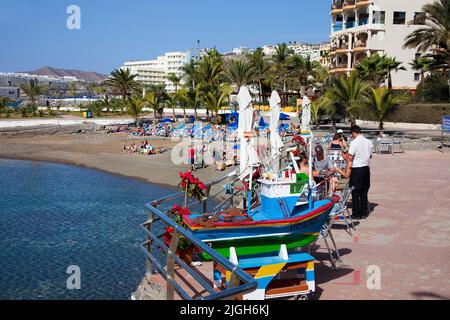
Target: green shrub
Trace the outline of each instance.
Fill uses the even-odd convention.
[[[446,78],[442,74],[438,73],[432,73],[421,81],[417,87],[416,101],[422,103],[432,103],[449,102],[449,91],[448,82]]]
[[[413,104],[405,105],[394,107],[390,113],[386,117],[385,122],[419,123],[436,124],[442,124],[442,116],[446,115],[450,115],[450,104],[442,103],[440,104]],[[360,114],[359,119],[364,120],[372,121],[376,121],[376,117],[373,111],[369,109]]]

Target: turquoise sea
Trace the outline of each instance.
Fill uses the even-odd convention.
[[[129,299],[145,273],[145,255],[140,246],[145,240],[145,232],[140,226],[146,219],[145,204],[153,199],[170,194],[169,190],[131,179],[115,176],[94,170],[59,164],[10,160],[0,160],[0,299]],[[66,284],[69,276],[66,272],[70,265],[79,266],[81,273],[81,290],[68,290]]]

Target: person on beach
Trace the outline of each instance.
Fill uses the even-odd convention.
[[[350,159],[352,163],[352,167],[349,186],[355,188],[352,194],[353,207],[352,208],[353,218],[359,219],[368,217],[368,194],[370,187],[370,180],[371,176],[370,167],[370,160],[372,157],[373,143],[362,135],[361,127],[357,126],[352,126],[351,131],[353,141],[351,143],[349,150]]]
[[[194,172],[196,171],[195,164],[195,150],[192,146],[188,151],[189,160],[189,164],[192,172]]]
[[[128,149],[126,141],[125,143],[124,141],[122,153],[124,153],[128,152]]]

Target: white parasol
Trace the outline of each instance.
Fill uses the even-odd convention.
[[[311,102],[307,96],[306,95],[303,97],[302,110],[302,128],[311,126],[310,125],[311,119]]]
[[[281,103],[281,99],[277,91],[273,91],[270,100],[269,99],[271,110],[270,131],[271,152],[272,160],[275,170],[278,166],[278,159],[281,154],[281,148],[283,147],[283,143],[281,138],[279,134],[279,126],[281,110],[280,109]]]
[[[247,87],[243,86],[240,89],[237,99],[239,106],[238,136],[241,142],[240,155],[240,176],[243,178],[252,173],[251,166],[258,164],[258,159],[254,145],[254,142],[252,137],[253,133],[254,119],[254,110],[252,104],[253,100]]]

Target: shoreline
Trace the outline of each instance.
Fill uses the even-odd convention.
[[[77,166],[100,171],[117,176],[134,179],[176,192],[178,191],[179,177],[179,172],[187,171],[190,167],[185,164],[177,165],[172,162],[172,148],[180,142],[167,139],[144,137],[136,137],[97,133],[77,134],[47,134],[31,137],[28,133],[11,136],[0,136],[0,159],[46,162]],[[147,156],[122,152],[124,142],[129,144],[134,142],[138,145],[147,139],[152,145],[166,149],[162,154]],[[201,180],[206,183],[213,180],[219,175],[225,173],[218,173],[210,167],[198,171],[194,174]],[[219,189],[213,188],[212,192],[216,193]]]
[[[55,159],[51,158],[47,159],[43,158],[36,158],[32,157],[28,158],[23,156],[4,156],[0,154],[0,160],[23,161],[31,162],[48,163],[64,165],[73,166],[97,171],[115,176],[139,181],[172,191],[177,192],[177,187],[171,184],[165,184],[157,182],[152,181],[144,178],[127,175],[120,173],[121,172],[110,171],[97,167],[87,165],[69,160],[61,159]]]

